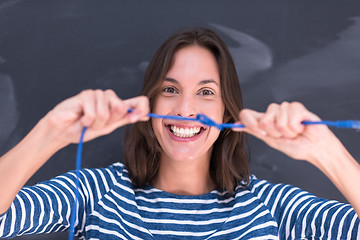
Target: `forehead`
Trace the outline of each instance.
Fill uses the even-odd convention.
[[[213,80],[220,84],[220,79],[218,65],[214,55],[206,48],[194,45],[195,46],[188,46],[180,49],[175,52],[173,59],[172,64],[169,70],[166,75],[166,78],[170,78],[175,79],[179,81],[185,80],[192,79],[192,81],[196,81]]]

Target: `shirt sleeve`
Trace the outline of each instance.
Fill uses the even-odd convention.
[[[356,213],[350,204],[346,204],[317,197],[296,187],[283,184],[273,184],[268,181],[253,179],[249,187],[252,192],[267,206],[272,215],[278,223],[280,239],[360,239],[360,232],[359,219]]]
[[[4,239],[26,234],[30,234],[47,233],[67,230],[70,226],[71,212],[75,202],[76,178],[76,172],[72,171],[45,182],[29,187],[24,187],[17,195],[8,211],[2,216],[0,216],[0,238]],[[80,180],[78,204],[75,225],[75,236],[81,236],[83,232],[87,214],[92,211],[94,206],[104,193],[110,190],[112,184],[115,180],[114,175],[110,168],[96,169],[91,170],[85,169],[80,171]]]

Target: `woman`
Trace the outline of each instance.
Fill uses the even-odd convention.
[[[359,237],[360,192],[352,190],[360,188],[360,167],[330,130],[323,126],[302,126],[302,120],[319,120],[317,116],[310,112],[300,103],[271,104],[265,114],[242,108],[241,92],[232,59],[223,41],[209,29],[182,31],[171,36],[157,51],[147,70],[141,97],[124,100],[119,99],[113,91],[87,90],[61,103],[48,113],[20,143],[0,159],[0,208],[1,218],[0,237],[65,230],[69,228],[70,210],[74,202],[75,174],[71,172],[33,187],[22,187],[32,174],[58,150],[78,141],[82,127],[87,126],[85,141],[107,134],[119,127],[131,123],[135,123],[128,133],[126,140],[124,164],[118,163],[103,169],[83,169],[80,175],[80,187],[79,210],[76,217],[76,235],[83,239],[233,239],[315,239],[322,238],[355,239]],[[274,185],[249,175],[248,165],[244,147],[245,131],[261,139],[271,146],[296,159],[305,160],[313,164],[326,174],[346,197],[352,206],[318,198],[297,188],[286,185]],[[159,114],[194,117],[201,112],[217,122],[241,122],[247,128],[222,131],[194,122],[147,118],[149,111]]]

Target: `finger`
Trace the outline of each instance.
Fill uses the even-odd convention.
[[[298,134],[297,132],[293,130],[289,123],[289,118],[291,118],[290,107],[291,104],[287,102],[284,102],[280,104],[279,110],[275,117],[276,117],[276,122],[275,120],[276,125],[276,129],[281,133],[281,135],[287,138],[293,138],[297,136]]]
[[[84,90],[77,96],[75,96],[79,98],[79,104],[82,112],[82,116],[80,120],[81,124],[84,126],[88,127],[92,125],[95,119],[96,108],[95,105],[95,99],[94,92],[90,90]]]
[[[314,114],[309,111],[304,105],[298,102],[294,102],[290,104],[289,113],[289,125],[292,130],[297,133],[301,133],[305,130],[305,126],[302,123],[302,121],[309,120],[313,121],[317,121],[321,119],[320,118]]]
[[[104,91],[102,90],[95,90],[95,95],[96,117],[94,122],[92,126],[92,128],[97,129],[101,129],[105,126],[108,121],[110,117],[110,106],[108,98],[105,95]]]
[[[298,134],[304,131],[305,127],[301,122],[305,120],[307,118],[306,115],[306,109],[301,103],[295,102],[293,103],[292,103],[289,109],[289,115],[290,113],[289,121],[289,125],[292,130]]]
[[[275,138],[279,138],[283,135],[282,134],[277,128],[275,124],[276,118],[277,113],[278,115],[279,109],[279,105],[273,103],[269,105],[266,111],[261,119],[259,119],[259,126],[261,129],[262,130],[267,133],[267,135]]]
[[[259,118],[260,120],[263,116],[263,113],[260,113],[253,110],[247,109],[243,109],[239,114],[240,121],[245,127],[245,129],[242,129],[242,130],[250,133],[257,136],[265,136],[266,134],[259,126]]]
[[[110,117],[107,124],[110,125],[123,119],[128,112],[128,108],[127,106],[122,99],[119,98],[113,90],[107,90],[106,89],[105,94],[109,102],[110,112]]]
[[[149,101],[147,97],[143,96],[138,96],[140,97],[137,97],[125,100],[124,102],[128,107],[128,109],[132,109],[132,110],[128,115],[130,122],[133,123],[137,121],[146,121],[149,119],[148,114],[150,109],[149,105]]]

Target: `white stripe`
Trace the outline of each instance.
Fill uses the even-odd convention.
[[[182,237],[189,236],[194,236],[198,237],[205,236],[209,235],[215,232],[216,230],[209,231],[205,232],[190,232],[178,231],[174,231],[154,230],[150,230],[150,232],[154,235],[165,235],[182,236]]]
[[[224,208],[220,209],[218,208],[214,208],[206,210],[182,210],[166,208],[151,208],[143,206],[139,206],[138,208],[139,210],[154,213],[159,213],[159,212],[163,213],[167,213],[186,214],[207,214],[223,212],[229,212],[234,208]]]
[[[267,222],[265,223],[256,225],[252,228],[243,233],[242,235],[235,239],[242,239],[244,236],[245,235],[249,233],[250,232],[252,232],[259,229],[264,228],[271,226],[277,227],[277,224],[274,222]],[[273,236],[273,239],[278,239],[277,237]],[[259,239],[263,239],[265,238],[256,237]]]
[[[97,198],[100,199],[101,199],[102,196],[101,195],[99,184],[98,180],[94,173],[95,172],[89,171],[90,176],[93,178],[95,186],[96,191],[97,189],[96,195],[97,193]]]
[[[286,238],[288,238],[290,234],[290,226],[291,222],[290,221],[293,214],[297,207],[305,200],[311,197],[304,194],[308,194],[305,192],[301,192],[297,194],[293,197],[293,198],[288,204],[284,211],[284,216],[287,215],[287,220],[285,224],[286,234]],[[298,214],[300,212],[295,212],[295,214]],[[305,196],[301,196],[304,195],[306,195]],[[281,230],[281,225],[280,228]]]
[[[263,206],[264,205],[260,204],[258,205],[250,211],[249,211],[236,215],[233,216],[228,218],[229,219],[225,221],[228,222],[236,220],[247,217],[253,214]],[[263,211],[257,215],[260,215],[264,213],[266,213],[266,211]]]
[[[312,201],[307,201],[300,209],[298,212],[297,217],[298,219],[298,217],[311,202]],[[297,228],[293,228],[291,232],[291,239],[295,239],[296,229]],[[309,196],[309,198],[311,198],[314,196]]]
[[[12,205],[11,209],[12,217],[11,222],[9,235],[13,233],[14,232],[15,222],[16,217],[16,213],[15,209],[16,211],[15,205]],[[19,199],[20,198],[18,195],[15,197]]]
[[[30,209],[30,219],[33,219],[35,214],[34,213],[34,204],[31,198],[27,192],[23,191],[22,191],[25,196],[29,201],[31,206]],[[33,221],[30,221],[30,225],[28,229],[34,228],[33,227],[34,224]]]
[[[113,213],[119,217],[123,222],[132,227],[140,231],[150,234],[149,230],[143,227],[135,225],[131,223],[129,223],[123,219],[119,212],[124,213],[140,220],[141,222],[141,216],[138,214],[127,210],[123,208],[118,204],[117,204],[115,200],[111,198],[107,195],[105,195],[105,199],[106,198],[114,204],[119,211],[117,211],[114,209],[106,205],[105,204],[103,201],[100,201],[99,204],[100,205],[106,210]],[[122,229],[122,226],[121,227]]]
[[[31,232],[27,231],[24,229],[23,228],[23,232],[28,232],[30,234],[35,232],[39,229],[43,222],[44,218],[44,205],[41,197],[40,197],[38,193],[37,193],[33,190],[28,188],[27,190],[32,192],[36,197],[40,204],[41,211],[40,209],[39,223],[37,227]],[[31,217],[30,222],[32,219]],[[30,230],[30,228],[27,229]],[[30,198],[30,195],[29,196]]]
[[[260,186],[260,185],[264,185],[269,182],[265,181],[266,180],[259,180],[259,182],[255,184],[254,185],[252,189],[253,190],[254,190]]]
[[[23,229],[25,224],[26,217],[25,206],[23,199],[19,198],[19,202],[21,211],[21,216],[22,216],[20,225],[20,229]]]
[[[109,170],[111,169],[106,168],[105,169],[109,176],[112,182],[112,184],[115,184],[117,181],[115,177],[113,172],[111,171]],[[109,189],[107,191],[111,190],[110,189],[110,186]]]
[[[323,202],[321,205],[316,211],[312,220],[310,224],[311,224],[311,231],[314,236],[316,233],[316,226],[315,221],[317,218],[321,210],[326,206],[330,204],[332,204],[336,202],[337,201],[329,201],[327,202]],[[322,219],[324,219],[324,216],[322,216]]]
[[[54,211],[51,203],[53,202],[53,199],[51,199],[47,192],[43,189],[39,187],[38,189],[46,196],[49,203],[50,212],[53,212]],[[54,215],[50,214],[49,220],[47,224],[43,227],[43,230],[38,233],[44,233],[46,229],[47,229],[49,225],[50,226],[53,220],[53,216]],[[59,212],[61,212],[62,208],[62,204],[58,205],[60,210]],[[62,218],[60,214],[59,213],[60,219]]]
[[[260,199],[266,189],[270,186],[270,183],[266,181],[265,182],[264,180],[260,182],[254,186],[254,188],[258,188],[260,184],[264,186],[261,186],[261,189],[258,194],[257,194]]]
[[[321,202],[317,202],[313,204],[312,204],[308,210],[307,211],[303,218],[302,223],[302,228],[301,237],[306,237],[306,233],[305,232],[307,224],[306,220],[308,215],[312,210],[313,208],[317,207],[317,205],[321,204]]]
[[[323,215],[322,218],[321,231],[321,235],[320,239],[322,239],[324,237],[325,231],[325,222],[328,214],[330,210],[338,206],[339,205],[341,204],[339,203],[335,204],[334,206],[332,206],[326,210],[325,210]],[[329,228],[333,227],[330,224]],[[330,231],[332,230],[328,229],[326,230]]]
[[[251,240],[265,240],[263,239],[272,240],[278,240],[279,238],[278,236],[270,235],[264,235],[266,236],[252,237]],[[238,237],[237,239],[239,239]]]
[[[282,198],[281,205],[283,205],[286,200],[287,200],[288,196],[296,190],[299,190],[297,188],[293,187],[294,188],[290,188],[290,190],[286,192],[285,196]],[[285,186],[288,187],[290,186]]]
[[[84,193],[85,197],[89,203],[91,211],[94,207],[94,195],[92,191],[91,184],[90,186],[89,180],[85,173],[85,171],[88,172],[88,170],[85,170],[80,172],[83,177],[84,181],[83,186],[84,184]]]
[[[216,218],[208,220],[202,221],[183,220],[163,219],[155,219],[145,218],[143,217],[141,218],[144,222],[149,223],[173,224],[184,225],[194,225],[198,226],[205,225],[213,224],[217,223],[228,222],[240,219],[251,215],[258,210],[261,206],[262,205],[258,205],[258,206],[250,211],[234,216],[227,218]],[[247,205],[248,204],[239,204],[239,207]],[[254,200],[253,198],[252,201]]]
[[[225,230],[219,231],[212,235],[212,237],[214,236],[218,236],[227,234],[233,232],[238,231],[245,228],[251,224],[253,222],[263,216],[267,214],[267,213],[268,212],[264,211],[255,216],[251,221],[245,224],[243,224],[234,228],[229,229]],[[278,225],[274,222],[273,221],[265,223],[270,225],[268,226],[275,224],[276,227]],[[247,230],[250,231],[251,229]],[[243,233],[244,234],[247,232]],[[260,208],[260,205],[259,206]]]
[[[258,199],[252,198],[251,198],[244,202],[242,202],[236,203],[233,207],[223,208],[213,208],[205,210],[196,210],[198,209],[192,210],[183,210],[179,209],[163,208],[151,208],[144,206],[138,206],[138,209],[143,211],[159,213],[158,212],[168,213],[187,214],[208,214],[221,212],[225,212],[233,210],[235,208],[241,207],[242,206],[246,206],[253,202],[257,200]],[[134,204],[136,207],[135,203]]]
[[[203,221],[182,220],[164,219],[160,219],[146,218],[142,217],[143,222],[148,223],[168,224],[189,225],[194,225],[198,226],[207,225],[226,222],[225,221],[229,218],[220,218]]]
[[[109,186],[104,175],[104,172],[99,169],[95,169],[99,174],[103,184],[106,191],[106,192],[109,191]]]
[[[289,203],[288,202],[284,210],[283,211],[284,213],[280,221],[279,229],[280,229],[283,227],[281,226],[285,224],[284,222],[284,219],[287,215],[286,214],[289,208],[290,206],[291,208],[291,202],[292,202],[295,200],[292,198]],[[289,191],[287,191],[285,195],[282,199],[280,208],[282,208],[285,201],[286,201],[290,194],[296,190],[295,188],[291,188]]]
[[[70,205],[70,203],[68,199],[68,196],[56,186],[40,185],[43,189],[48,190],[48,191],[53,193],[56,199],[57,206],[58,208],[59,218],[58,222],[62,222],[63,220],[63,218],[61,214],[63,207],[66,209],[66,219],[69,219],[70,217],[71,210]],[[59,193],[62,194],[66,203],[66,205],[64,206],[63,205],[58,195]],[[51,206],[54,200],[50,200]],[[54,190],[57,189],[57,191]],[[49,197],[50,199],[50,196]]]
[[[132,195],[135,195],[134,190],[134,189],[128,187],[121,183],[117,182],[116,181],[114,185],[122,189],[123,190],[124,190]]]
[[[209,200],[203,199],[187,199],[167,198],[153,198],[153,199],[142,197],[144,196],[136,196],[135,199],[137,200],[141,200],[145,202],[152,203],[164,202],[165,203],[172,203],[191,204],[209,204],[214,203],[225,204],[230,202],[234,200],[234,198],[232,197],[228,199],[223,200],[213,199]]]
[[[331,237],[327,239],[332,239],[331,233],[333,228],[334,228],[334,223],[335,219],[341,210],[347,206],[345,205],[342,206],[336,210],[334,214],[332,216],[330,223],[330,228],[328,230],[328,236]],[[340,228],[338,228],[338,233],[341,232]]]
[[[123,219],[119,212],[114,209],[109,207],[106,205],[101,201],[99,204],[101,206],[106,210],[113,213],[119,217],[123,223],[129,226],[134,229],[147,233],[149,233],[149,231],[147,229],[137,225],[129,222]],[[93,212],[93,215],[98,217],[102,220],[106,222],[113,223],[116,225],[129,235],[132,236],[132,239],[140,239],[128,232],[119,222],[119,221],[113,219],[109,219],[106,217],[97,212]],[[118,206],[117,206],[119,210],[126,210]],[[128,212],[130,211],[125,211]]]
[[[160,190],[155,188],[148,189],[148,190],[138,188],[133,190],[135,193],[138,192],[147,193],[145,194],[157,193],[164,192]]]
[[[121,234],[120,234],[116,231],[109,230],[107,229],[99,228],[99,226],[97,225],[89,225],[86,227],[86,231],[95,230],[96,230],[102,233],[109,235],[114,235],[121,238],[122,239],[127,240],[129,239],[125,237]]]
[[[105,195],[104,198],[105,198],[112,202],[120,211],[121,212],[136,218],[141,219],[141,216],[138,214],[134,212],[130,211],[129,211],[125,209],[112,198],[107,195]],[[99,205],[101,203],[102,205],[100,206],[106,206],[103,202],[102,200],[100,203],[99,201]],[[111,208],[108,210],[111,212],[118,213],[113,211],[116,211]],[[107,207],[106,207],[107,209],[109,208]],[[126,199],[125,197],[124,199]]]
[[[238,226],[234,228],[229,229],[217,232],[211,236],[218,236],[227,234],[244,229],[249,226],[256,220],[269,213],[265,211],[263,211],[255,216],[251,221],[245,224]],[[253,227],[249,229],[241,235],[238,239],[242,238],[243,236],[250,232],[260,228],[271,226],[277,227],[277,226],[276,222],[272,221],[268,221],[268,222],[262,224],[256,225]]]
[[[342,233],[344,222],[346,218],[353,210],[351,207],[343,216],[339,224],[339,229],[338,234],[336,238],[336,239],[340,239]],[[351,232],[351,227],[349,230],[348,228],[348,232]]]
[[[282,184],[276,184],[278,185],[274,185],[271,189],[264,202],[265,205],[267,206],[271,198],[273,198],[273,194],[276,189],[277,191],[277,188],[283,186]]]
[[[356,221],[358,220],[358,215],[355,213],[350,225],[349,229],[350,229],[348,232],[347,239],[353,239],[351,234],[352,234],[351,228],[352,229],[353,229]],[[359,237],[360,229],[360,227],[359,227],[357,236]]]
[[[255,198],[251,198],[247,200],[242,202],[238,202],[233,206],[234,210],[236,208],[247,206],[253,203],[253,202],[259,200]]]
[[[4,221],[6,214],[5,212],[0,218],[0,236],[3,235],[4,229],[4,224],[5,226],[4,222],[6,221]]]
[[[287,186],[285,185],[283,185],[283,186],[277,195],[275,200],[271,209],[271,215],[274,216],[275,216],[275,212],[277,208],[278,202],[279,202],[284,190],[285,190]],[[274,196],[270,196],[268,197],[272,197]]]
[[[137,206],[136,202],[130,199],[124,197],[114,190],[110,190],[110,191],[115,197],[123,202],[124,202],[135,207],[137,207]],[[114,200],[107,195],[104,196],[110,200],[114,201],[115,204],[118,205]]]
[[[69,178],[67,177],[61,176],[61,177],[53,179],[53,182],[57,183],[66,189],[70,194],[73,200],[74,198],[75,200],[75,194],[74,190],[73,190],[68,186],[70,185],[74,188],[76,187],[74,182]],[[46,186],[45,184],[44,186]]]

